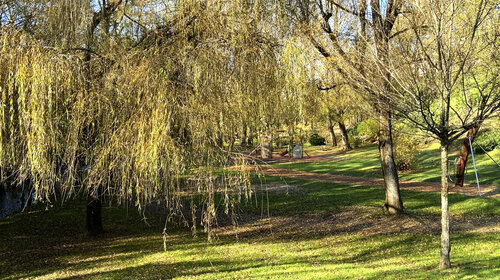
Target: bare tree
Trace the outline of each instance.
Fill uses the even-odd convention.
[[[500,109],[500,94],[498,80],[500,61],[498,55],[499,18],[494,1],[483,0],[474,2],[458,0],[451,1],[411,1],[404,6],[407,10],[397,26],[398,35],[390,46],[392,50],[389,63],[373,61],[379,68],[379,74],[392,73],[385,81],[392,87],[387,98],[396,114],[415,127],[427,132],[441,143],[441,258],[439,268],[450,268],[450,220],[448,196],[447,167],[449,145],[468,130],[476,128]]]
[[[400,15],[403,1],[399,0],[388,0],[382,7],[378,1],[359,1],[355,0],[347,1],[325,0],[310,1],[306,0],[293,1],[292,15],[300,20],[303,34],[330,65],[332,71],[336,72],[355,90],[369,100],[377,114],[379,125],[378,141],[379,145],[381,168],[384,176],[385,192],[385,207],[389,213],[401,213],[404,209],[400,193],[398,175],[394,157],[392,133],[392,112],[387,99],[388,92],[392,90],[389,82],[391,73],[387,71],[380,73],[374,73],[365,57],[368,50],[375,50],[369,54],[382,66],[389,64],[390,51],[389,44],[394,35],[393,28],[397,19]]]

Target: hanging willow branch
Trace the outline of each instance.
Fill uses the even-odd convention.
[[[1,136],[0,159],[2,178],[15,178],[18,185],[28,183],[32,186],[37,199],[50,201],[56,197],[66,199],[80,195],[103,196],[119,203],[132,200],[140,208],[152,203],[163,203],[170,213],[182,215],[189,207],[193,212],[193,229],[198,216],[207,233],[215,225],[217,212],[232,214],[237,202],[252,195],[249,170],[244,156],[222,146],[231,142],[241,123],[253,123],[263,127],[279,120],[273,112],[280,107],[281,95],[277,41],[272,33],[262,31],[264,16],[269,10],[236,2],[223,4],[218,1],[181,1],[174,9],[147,15],[137,6],[127,6],[128,2],[114,1],[115,5],[105,16],[106,24],[94,25],[92,9],[85,9],[83,4],[79,6],[84,12],[80,19],[67,27],[51,24],[57,21],[53,17],[45,28],[52,32],[31,34],[14,27],[6,27],[1,30],[0,47]],[[150,44],[137,44],[144,39],[133,32],[137,23],[154,31],[155,25],[160,32],[164,25],[156,25],[158,21],[170,23],[174,20],[185,28],[170,33],[168,38],[150,38]],[[94,31],[92,50],[100,56],[83,57],[87,51],[68,53],[67,49],[80,50],[88,43],[85,22],[90,23]],[[66,17],[71,10],[54,10],[46,15]],[[61,38],[51,37],[57,30],[71,28]],[[127,9],[127,17],[119,17]],[[44,34],[50,37],[43,38],[36,34]]]

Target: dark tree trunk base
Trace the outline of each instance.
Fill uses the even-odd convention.
[[[98,235],[102,233],[103,232],[102,219],[102,203],[100,199],[101,198],[97,198],[89,197],[87,205],[86,218],[86,223],[87,231],[89,235]]]
[[[451,268],[451,263],[449,261],[445,262],[441,261],[439,265],[439,269],[441,269],[442,270]]]
[[[405,214],[405,212],[403,208],[399,208],[390,206],[389,204],[385,203],[383,206],[384,210],[391,214]]]
[[[334,132],[334,128],[332,119],[329,116],[328,121],[328,128],[329,130],[332,143],[332,146],[335,147],[337,146],[337,142],[336,137]]]

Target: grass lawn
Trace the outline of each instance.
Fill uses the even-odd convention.
[[[360,147],[345,153],[341,153],[327,161],[278,163],[274,165],[283,168],[300,170],[310,172],[338,174],[360,177],[381,178],[380,164],[378,152],[378,147],[374,145]],[[439,182],[441,173],[440,166],[440,157],[439,144],[434,143],[421,150],[415,170],[404,172],[400,172],[400,179],[404,180],[421,181]],[[486,154],[476,155],[476,162],[480,184],[500,186],[500,167],[493,162]],[[474,170],[471,157],[469,157],[465,181],[466,184],[476,184]],[[500,162],[500,149],[496,149],[488,153],[498,162]],[[458,156],[458,152],[452,150],[448,159],[453,160]],[[313,154],[320,154],[317,147],[309,147]],[[450,173],[454,171],[455,164],[450,161]],[[454,173],[449,175],[454,179]]]
[[[387,216],[380,210],[384,195],[382,189],[358,186],[347,187],[342,185],[298,180],[286,180],[290,187],[279,192],[258,193],[255,198],[259,203],[255,207],[255,201],[242,206],[243,213],[238,230],[239,238],[220,230],[217,241],[208,243],[203,232],[193,237],[191,232],[179,229],[168,230],[167,251],[163,251],[162,227],[163,221],[157,216],[151,216],[150,227],[146,227],[136,211],[119,208],[105,208],[103,215],[106,233],[97,239],[84,235],[84,204],[80,202],[70,203],[63,207],[44,208],[39,205],[29,212],[17,214],[0,221],[0,279],[23,279],[27,278],[50,279],[86,278],[95,279],[329,279],[498,279],[500,272],[500,199],[471,197],[458,194],[450,194],[452,221],[452,269],[444,271],[437,270],[439,255],[439,194],[410,191],[401,191],[409,214],[397,217]],[[278,178],[267,177],[263,186],[284,185]],[[269,202],[270,217],[265,214],[261,217],[261,201]]]

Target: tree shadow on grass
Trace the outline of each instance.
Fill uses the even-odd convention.
[[[437,267],[437,250],[439,241],[433,236],[413,236],[407,235],[394,238],[381,236],[373,237],[353,236],[348,239],[353,245],[351,249],[353,253],[339,256],[326,253],[320,254],[308,254],[298,257],[286,257],[274,259],[267,258],[265,253],[232,259],[220,254],[213,254],[205,257],[200,249],[235,243],[228,241],[223,241],[219,244],[209,244],[191,239],[179,239],[171,240],[179,244],[162,254],[159,260],[155,259],[145,263],[132,261],[151,253],[138,250],[128,256],[113,256],[109,258],[109,264],[100,260],[86,261],[85,265],[80,265],[74,268],[59,266],[60,270],[68,270],[67,274],[58,274],[54,276],[60,279],[87,279],[91,278],[106,279],[168,279],[177,277],[222,279],[229,278],[272,278],[277,279],[286,278],[297,279],[314,277],[315,273],[325,278],[332,279],[321,273],[321,267],[329,267],[338,265],[343,267],[350,266],[349,276],[366,279],[409,278],[416,279],[434,277],[440,278],[450,274],[459,279],[468,276],[490,277],[495,275],[491,269],[500,261],[498,256],[487,257],[481,260],[472,260],[462,257],[458,260],[454,260],[453,265],[461,269],[448,272],[438,272]],[[392,260],[393,257],[419,258],[427,260],[410,266],[395,266],[400,261]],[[50,276],[54,271],[41,270],[33,273],[22,274],[14,278]],[[321,244],[308,242],[309,246],[293,249],[303,251],[316,251],[322,249]],[[291,244],[297,241],[262,240],[258,243],[273,246],[286,243]],[[181,256],[186,257],[193,256],[193,259],[181,260],[169,257],[172,252],[182,248]],[[387,260],[390,268],[382,269],[377,261]],[[472,235],[463,235],[461,239],[474,238],[481,241],[482,236]],[[118,267],[113,264],[127,261],[126,265]],[[420,256],[414,256],[413,250],[420,250]],[[433,264],[426,266],[429,261]],[[365,246],[368,241],[370,246]]]
[[[166,259],[170,253],[180,252],[186,257],[202,254],[200,250],[226,244],[236,244],[234,236],[229,231],[226,235],[220,234],[220,240],[214,244],[207,244],[204,237],[192,238],[189,231],[169,231],[168,251],[164,254],[161,233],[162,225],[155,224],[150,228],[145,226],[137,212],[132,210],[128,217],[124,208],[105,208],[103,219],[107,232],[98,238],[91,238],[84,235],[84,203],[76,203],[62,208],[56,208],[45,211],[39,207],[27,213],[22,213],[0,221],[0,278],[18,279],[29,277],[40,277],[62,272],[74,277],[119,278],[139,278],[152,273],[152,278],[181,277],[231,273],[260,270],[271,264],[257,256],[244,260],[202,260],[178,259],[173,263],[140,263],[135,261],[159,254]],[[386,216],[381,209],[384,193],[382,188],[361,187],[297,180],[287,180],[291,184],[297,184],[304,190],[296,195],[269,194],[269,210],[272,217],[260,216],[260,209],[247,205],[249,219],[240,220],[239,240],[272,246],[302,242],[311,243],[311,250],[317,250],[319,240],[332,237],[351,242],[355,254],[320,257],[297,257],[277,260],[277,265],[309,266],[313,264],[339,263],[368,264],[375,258],[406,255],[411,256],[415,244],[423,244],[421,249],[424,253],[435,252],[438,247],[439,218],[435,210],[439,208],[439,194],[403,191],[403,198],[411,201],[411,214],[398,216]],[[465,265],[458,273],[472,275],[479,270],[485,275],[481,265],[473,261],[468,263],[461,259],[456,263]],[[366,275],[365,279],[375,279],[384,275],[394,278],[415,268],[402,268],[399,272],[384,271],[384,274]],[[452,203],[464,203],[471,198],[461,195],[450,195]],[[481,200],[481,207],[492,207],[498,204],[498,199]],[[480,235],[468,235],[461,234],[460,238],[474,238],[482,242],[491,242]],[[471,227],[498,224],[498,214],[485,225],[471,223]],[[497,256],[486,260],[489,267],[494,267],[498,262]],[[114,268],[113,264],[125,264]],[[274,275],[274,270],[265,275]]]
[[[99,258],[105,256],[109,253],[104,247],[118,240],[150,235],[152,229],[139,222],[140,218],[135,211],[127,217],[125,209],[105,208],[103,212],[103,220],[106,231],[103,235],[96,237],[87,236],[85,232],[85,202],[71,202],[63,207],[56,207],[45,210],[43,205],[39,205],[26,212],[12,216],[0,221],[0,274],[0,278],[11,273],[27,273],[31,271],[41,269],[47,272],[54,268],[68,267],[63,258],[77,256],[83,258]],[[142,248],[143,244],[135,244],[113,249],[115,253],[126,252],[133,252]]]
[[[249,264],[249,261],[207,261],[188,261],[170,264],[146,264],[124,268],[103,272],[98,272],[84,273],[62,279],[73,279],[77,278],[86,279],[92,278],[107,279],[170,279],[178,277],[183,278],[187,277],[221,279],[231,279],[235,277],[228,277],[228,275],[235,274],[239,272],[243,272],[241,276],[252,277],[252,272],[248,271],[263,269],[267,267],[271,268],[273,265],[265,263],[259,263]],[[297,265],[306,261],[298,259],[280,263],[280,265]]]
[[[498,269],[484,269],[488,267],[492,268],[500,264],[500,257],[492,257],[488,259],[473,261],[462,260],[456,261],[452,261],[452,268],[445,270],[440,270],[436,269],[437,265],[437,256],[431,260],[436,260],[432,265],[422,267],[418,269],[414,267],[403,266],[396,268],[398,269],[393,268],[373,273],[366,275],[363,279],[371,280],[386,279],[408,279],[408,275],[411,275],[411,279],[498,279]],[[488,266],[485,266],[485,263],[493,263]]]
[[[383,204],[384,194],[383,189],[375,187],[356,186],[352,186],[334,183],[321,182],[293,179],[289,179],[283,180],[277,177],[267,177],[263,184],[270,183],[280,182],[300,187],[303,193],[290,195],[282,194],[272,194],[261,193],[257,199],[266,203],[269,196],[269,212],[278,215],[292,215],[304,213],[321,213],[337,211],[343,207],[354,205],[364,205],[375,206]],[[249,203],[246,207],[242,207],[245,212],[260,213],[262,206]]]
[[[283,179],[276,177],[266,177],[262,184],[279,182],[297,187],[301,190],[298,194],[287,194],[260,193],[257,199],[266,203],[269,198],[269,212],[278,215],[293,215],[307,213],[323,213],[327,212],[338,211],[345,207],[356,205],[375,207],[382,207],[385,197],[384,188],[340,184],[336,183],[321,182],[287,178]],[[451,214],[453,215],[457,214],[461,215],[474,214],[498,214],[498,209],[500,209],[500,200],[496,198],[478,197],[473,197],[460,194],[449,194]],[[436,192],[427,192],[407,190],[402,189],[401,194],[407,212],[416,215],[439,215],[441,201],[440,194]],[[262,212],[262,206],[250,203],[242,208],[244,212],[257,213]]]

